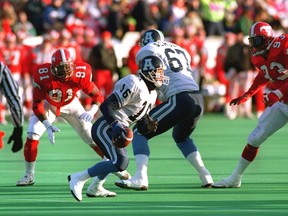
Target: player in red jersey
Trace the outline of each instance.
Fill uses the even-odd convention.
[[[256,157],[260,145],[270,136],[281,128],[287,123],[288,119],[287,115],[288,111],[288,93],[287,95],[288,85],[288,34],[283,34],[277,37],[274,37],[272,29],[270,25],[264,22],[257,22],[250,28],[249,37],[249,43],[252,54],[251,60],[254,65],[258,69],[258,73],[248,91],[241,96],[232,100],[229,105],[238,105],[245,102],[264,86],[271,82],[274,84],[275,89],[264,94],[264,101],[266,105],[266,109],[260,117],[258,121],[258,124],[248,137],[248,143],[245,147],[234,171],[230,176],[218,182],[214,183],[213,187],[222,188],[235,188],[241,186],[241,179],[243,174],[246,169]]]
[[[81,139],[97,152],[102,157],[102,153],[92,139],[91,134],[92,121],[103,98],[95,84],[91,80],[92,75],[91,66],[85,62],[75,61],[69,51],[65,49],[58,49],[52,54],[51,63],[46,63],[41,65],[34,71],[33,76],[34,83],[33,92],[33,113],[31,117],[27,133],[27,138],[24,151],[26,170],[25,176],[17,182],[17,186],[24,186],[33,185],[35,181],[34,176],[36,159],[38,151],[38,146],[40,138],[47,129],[49,141],[54,145],[55,141],[54,133],[61,131],[52,124],[57,117],[61,117],[67,121],[79,135]],[[89,111],[85,111],[77,96],[79,90],[83,91],[93,99],[93,103]]]

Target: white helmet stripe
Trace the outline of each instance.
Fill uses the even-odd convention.
[[[252,25],[250,31],[250,37],[254,36],[255,34],[255,28],[257,24],[258,23],[256,23]]]
[[[66,59],[66,57],[64,49],[59,49],[61,56],[62,61],[64,62],[68,61]]]

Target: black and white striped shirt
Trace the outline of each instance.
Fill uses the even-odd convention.
[[[3,93],[6,98],[7,102],[9,106],[14,127],[19,127],[23,126],[24,122],[23,108],[21,102],[20,98],[18,94],[18,90],[19,88],[17,84],[14,80],[11,73],[10,69],[2,62],[0,62],[0,89],[1,93]]]

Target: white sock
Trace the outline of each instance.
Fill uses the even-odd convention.
[[[105,184],[106,178],[102,179],[104,180],[101,180],[96,176],[93,181],[89,186],[89,188],[94,188],[95,189],[99,187],[103,186],[104,182]]]
[[[203,162],[200,154],[199,151],[195,151],[195,152],[190,153],[186,158],[194,167],[197,171],[199,173],[204,172],[202,171],[206,171],[206,169]]]
[[[137,154],[136,156],[135,154],[136,168],[135,177],[136,177],[144,179],[142,178],[148,178],[148,172],[147,174],[148,168],[148,163],[149,157],[147,155],[141,154]]]
[[[26,173],[30,175],[34,175],[35,171],[35,169],[36,161],[32,162],[29,162],[25,161]]]
[[[243,174],[246,169],[250,164],[251,162],[247,160],[242,157],[239,160],[237,165],[235,169],[232,174],[232,176],[242,177]]]
[[[85,170],[81,172],[76,173],[76,175],[78,175],[80,180],[87,180],[91,178],[88,172],[88,169]]]

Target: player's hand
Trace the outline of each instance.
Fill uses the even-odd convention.
[[[156,131],[158,127],[158,123],[157,119],[152,119],[149,115],[145,115],[142,119],[138,121],[136,125],[137,129],[140,134],[146,134],[150,132],[154,132]]]
[[[239,105],[246,102],[250,97],[248,95],[244,94],[241,96],[231,100],[230,105],[230,106],[233,105]]]
[[[52,125],[47,128],[48,136],[49,140],[51,144],[55,144],[55,139],[54,132],[61,132],[59,131],[61,130],[56,127]]]
[[[90,110],[85,112],[84,113],[80,115],[79,119],[81,119],[87,122],[92,122],[93,119],[95,114],[96,114],[99,108],[99,106],[95,104],[93,104]]]
[[[274,90],[276,91],[272,91],[268,93],[264,93],[263,102],[264,102],[266,106],[270,107],[271,106],[275,103],[278,102],[283,95],[282,94],[279,90]]]
[[[79,119],[83,120],[87,122],[91,122],[93,120],[94,116],[94,114],[92,117],[92,114],[88,112],[84,112],[84,113],[80,115]]]
[[[44,124],[46,128],[48,133],[48,137],[51,144],[55,144],[55,138],[54,133],[56,132],[60,132],[60,128],[59,130],[56,126],[51,125],[49,121],[48,120],[44,120],[43,123]]]
[[[8,144],[10,144],[13,140],[12,151],[13,152],[17,152],[21,150],[23,146],[23,142],[22,138],[23,128],[21,127],[15,127],[12,134],[9,138],[8,140]]]
[[[113,142],[117,142],[118,139],[123,139],[122,135],[125,134],[126,131],[125,130],[121,124],[117,121],[116,120],[113,124],[112,122],[111,128],[112,126],[112,140]]]

